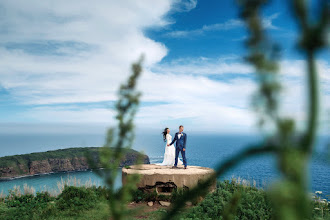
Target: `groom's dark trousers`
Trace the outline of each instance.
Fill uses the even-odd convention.
[[[176,149],[175,158],[175,162],[174,166],[177,166],[179,153],[180,151],[183,159],[183,163],[186,168],[187,165],[187,161],[185,155],[185,151],[182,150],[186,148],[186,144],[187,136],[183,131],[182,134],[179,139],[179,136],[178,138],[179,132],[177,132],[173,140],[170,145],[172,145],[175,141],[176,143]]]
[[[175,158],[175,162],[174,166],[177,166],[179,153],[180,151],[183,159],[183,163],[186,168],[187,164],[187,161],[185,155],[185,150],[184,152],[182,147],[181,149],[177,147],[176,146]]]

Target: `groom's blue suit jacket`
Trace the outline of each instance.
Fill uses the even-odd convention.
[[[170,144],[171,146],[175,141],[176,143],[176,148],[178,148],[182,150],[184,148],[186,148],[186,142],[187,136],[183,131],[181,136],[180,138],[178,137],[179,133],[178,131],[175,135],[174,139],[173,140]]]

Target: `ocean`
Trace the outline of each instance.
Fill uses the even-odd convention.
[[[259,137],[251,135],[211,135],[191,134],[187,133],[188,137],[187,141],[186,154],[188,165],[194,165],[214,168],[220,163],[241,151],[250,144],[258,143]],[[3,156],[60,149],[60,148],[102,146],[105,139],[105,135],[69,134],[41,134],[37,135],[33,134],[20,135],[14,134],[9,135],[0,135],[0,156]],[[273,156],[267,155],[255,156],[242,162],[224,174],[218,179],[231,179],[232,177],[246,179],[252,181],[254,179],[259,187],[267,186],[281,176],[277,169],[277,161]],[[21,187],[25,184],[32,186],[38,191],[42,190],[46,187],[48,189],[57,189],[57,182],[62,179],[73,178],[80,179],[83,184],[86,181],[91,181],[97,185],[104,185],[104,181],[94,172],[88,171],[81,171],[79,172],[72,172],[42,175],[21,178],[5,181],[0,181],[0,193],[8,194],[8,190],[13,188],[15,185]],[[310,185],[309,192],[322,191],[324,195],[330,195],[330,163],[327,150],[330,138],[323,136],[318,138],[310,163],[308,173]],[[162,139],[161,135],[151,130],[150,133],[137,135],[134,143],[133,149],[146,153],[149,157],[151,163],[158,163],[162,162],[165,148],[165,144]],[[115,184],[118,188],[121,184],[121,175],[119,174]]]

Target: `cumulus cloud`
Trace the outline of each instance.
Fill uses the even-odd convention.
[[[98,123],[109,124],[113,123],[114,110],[108,107],[117,99],[116,92],[120,83],[124,81],[130,72],[130,65],[143,53],[145,54],[144,71],[137,88],[143,92],[142,101],[136,120],[139,127],[157,128],[165,126],[175,127],[179,124],[189,125],[190,129],[218,132],[247,132],[254,126],[254,115],[249,106],[250,98],[256,87],[252,77],[254,70],[236,55],[230,54],[217,58],[201,57],[197,58],[191,57],[178,59],[167,62],[160,62],[168,53],[166,46],[145,36],[143,32],[145,28],[166,26],[170,23],[165,16],[170,10],[185,12],[196,8],[197,0],[178,1],[160,0],[155,5],[153,0],[135,1],[100,1],[91,5],[89,1],[29,1],[18,0],[14,1],[1,1],[0,6],[0,26],[2,31],[0,35],[0,75],[1,79],[0,94],[6,93],[13,103],[25,109],[9,119],[2,118],[0,122],[77,123]],[[303,96],[297,96],[297,90],[303,94],[301,73],[303,69],[301,60],[288,60],[281,63],[282,68],[281,72],[287,82],[286,87],[289,95],[284,96],[285,112],[293,112],[303,120],[303,111],[300,102]],[[223,24],[205,25],[201,31],[217,30],[242,26],[241,21],[231,20]],[[318,66],[320,70],[321,83],[329,84],[329,63],[320,59]],[[274,28],[271,22],[266,23],[269,28]],[[272,15],[269,20],[275,19],[278,15]],[[329,97],[328,91],[325,97]]]
[[[146,67],[158,62],[167,54],[167,48],[162,44],[145,37],[142,30],[147,27],[166,25],[166,21],[163,17],[170,9],[172,2],[168,0],[161,0],[156,4],[152,4],[153,1],[101,1],[91,5],[89,1],[57,1],[55,5],[52,1],[28,1],[5,1],[1,3],[1,11],[0,26],[3,31],[0,36],[0,53],[1,57],[0,66],[1,83],[4,89],[10,90],[13,96],[28,104],[43,104],[98,101],[115,99],[113,95],[118,85],[129,73],[129,67],[143,52],[146,57],[145,63]]]

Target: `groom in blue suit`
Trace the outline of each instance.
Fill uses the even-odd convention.
[[[168,146],[172,145],[175,141],[176,143],[176,148],[175,159],[175,163],[173,167],[173,168],[177,168],[177,166],[179,153],[180,151],[183,159],[184,169],[187,169],[187,161],[185,156],[186,144],[187,136],[183,131],[184,128],[181,124],[179,127],[179,132],[176,133],[174,138],[173,140]]]

